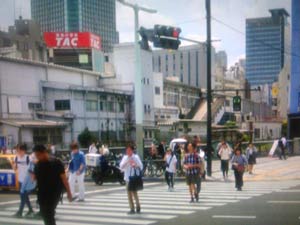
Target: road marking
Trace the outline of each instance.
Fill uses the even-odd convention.
[[[24,219],[16,218],[4,217],[0,217],[0,222],[1,224],[8,223],[18,224],[27,225],[40,225],[44,223],[40,220],[41,221],[36,220]],[[67,222],[59,221],[58,225],[82,225],[82,223],[71,222]],[[86,223],[83,225],[95,225],[95,224]],[[2,215],[5,216],[7,216],[7,211],[6,213]],[[98,224],[97,225],[106,225],[104,224],[96,223]],[[12,216],[11,214],[10,216]]]
[[[256,216],[248,216],[238,215],[240,216],[232,215],[213,215],[212,218],[216,218],[229,219],[256,219]]]
[[[163,201],[159,201],[164,199],[155,198],[157,199],[149,198],[145,199],[147,198],[140,198],[141,205],[147,204],[156,205],[154,204],[161,205],[177,205],[194,206],[187,202],[187,199],[177,200],[179,199],[166,199]],[[106,202],[119,204],[118,203],[128,204],[128,200],[124,198],[120,199],[120,198],[111,199],[113,198],[102,198],[104,197],[100,198],[86,199],[86,202],[91,202],[91,203],[95,202],[99,202],[101,203]],[[226,204],[227,203],[217,203],[213,202],[209,203],[203,202],[205,203],[201,203],[201,206],[222,206]]]
[[[273,204],[300,204],[300,201],[268,201],[268,203]]]
[[[235,203],[239,202],[239,200],[231,199],[201,199],[201,195],[200,194],[199,199],[200,197],[199,202],[210,202],[227,203]],[[161,199],[164,199],[164,197],[163,195],[161,196],[154,195],[148,194],[141,194],[140,197],[141,201],[144,197],[152,198],[150,197],[161,197]],[[118,196],[116,197],[125,196],[122,194],[113,194],[113,196]],[[179,199],[182,197],[176,196],[175,195],[170,198],[174,197],[172,198],[177,199],[179,198]],[[190,198],[191,197],[186,197],[186,200],[189,200]],[[167,197],[165,197],[165,199],[167,199],[169,198]]]
[[[141,208],[146,209],[152,208],[157,209],[180,209],[195,210],[193,209],[202,210],[207,210],[212,208],[210,207],[202,207],[200,204],[199,206],[196,204],[190,204],[186,206],[183,206],[179,205],[179,206],[172,204],[174,205],[154,205],[156,204],[149,205],[145,205],[147,204],[141,206],[143,207]],[[118,207],[123,207],[127,208],[128,207],[128,203],[120,203],[118,204],[106,202],[88,202],[88,201],[81,204],[79,205],[86,206],[102,206],[107,207],[105,206]]]
[[[85,222],[96,222],[97,224],[102,222],[107,223],[112,223],[127,224],[146,225],[155,223],[157,221],[149,220],[140,220],[132,219],[118,218],[114,218],[96,217],[90,217],[86,218],[86,217],[71,215],[73,216],[60,216],[58,217],[58,221],[61,220],[72,220],[84,222],[84,223],[81,224],[85,224]],[[134,218],[133,216],[132,218]]]
[[[134,216],[130,217],[133,219],[128,219],[130,216],[126,215],[127,218],[117,218],[97,217],[87,217],[74,215],[68,216],[63,215],[59,215],[58,217],[57,215],[57,220],[58,224],[63,224],[62,221],[65,220],[71,220],[67,223],[71,224],[76,224],[70,221],[75,221],[79,222],[75,225],[84,224],[86,225],[86,222],[90,223],[97,222],[97,224],[102,223],[100,225],[104,223],[112,223],[129,224],[146,225],[151,224],[156,222],[152,220],[140,220],[142,219],[137,220],[134,218],[139,218]],[[41,221],[20,219],[10,218],[14,214],[9,214],[6,212],[0,212],[0,215],[5,216],[10,216],[5,218],[1,217],[0,216],[0,221],[7,222],[9,222],[21,224],[37,224],[39,225],[43,223]]]
[[[127,213],[119,213],[111,212],[93,211],[89,211],[75,210],[73,209],[69,210],[63,209],[58,211],[58,215],[64,215],[68,214],[68,215],[72,214],[84,216],[98,216],[115,218],[122,217],[128,217]],[[155,219],[169,220],[175,218],[175,216],[173,215],[163,215],[153,214],[149,214],[141,213],[143,214],[135,215],[133,218]]]
[[[295,189],[293,190],[280,190],[276,192],[283,193],[300,193],[300,189]]]
[[[64,209],[71,210],[81,210],[100,211],[110,212],[111,211],[115,213],[124,212],[128,212],[128,208],[120,207],[110,207],[92,206],[88,206],[68,205],[59,205],[57,209],[57,212]],[[188,210],[180,210],[182,209],[175,210],[177,209],[167,210],[166,209],[159,211],[160,210],[151,209],[147,209],[143,208],[142,211],[146,213],[157,214],[163,214],[163,215],[167,214],[178,215],[186,215],[194,213],[196,211]],[[6,209],[8,211],[16,212],[18,209],[18,207],[11,207]]]

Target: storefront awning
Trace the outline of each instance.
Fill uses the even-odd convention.
[[[39,128],[49,128],[54,127],[52,128],[59,127],[64,127],[68,125],[68,123],[64,122],[53,121],[47,120],[25,120],[7,119],[2,119],[1,121],[0,119],[0,124],[4,124],[16,127],[20,127]]]

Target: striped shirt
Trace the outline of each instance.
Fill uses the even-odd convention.
[[[200,164],[200,158],[198,154],[194,153],[190,153],[185,156],[184,164],[191,164],[193,165]],[[199,173],[199,168],[189,168],[191,169],[186,169],[186,174],[189,175],[198,175]]]

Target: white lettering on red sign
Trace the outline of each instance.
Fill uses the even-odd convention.
[[[99,37],[92,34],[91,33],[90,39],[90,43],[92,48],[100,49],[101,48],[100,44],[100,40]]]
[[[57,33],[56,36],[56,46],[59,47],[77,47],[78,45],[78,37],[77,33]]]

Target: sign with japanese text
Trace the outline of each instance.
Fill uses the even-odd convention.
[[[46,44],[48,48],[63,48],[61,49],[67,48],[65,49],[74,48],[93,48],[99,50],[101,50],[101,37],[89,32],[45,32],[44,35],[44,39]]]

